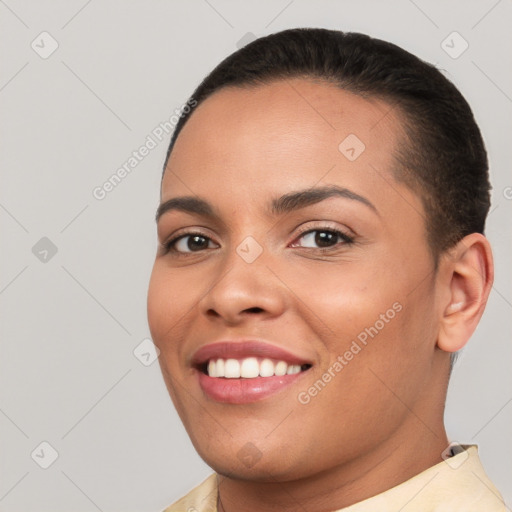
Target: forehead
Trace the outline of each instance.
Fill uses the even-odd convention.
[[[300,78],[278,81],[264,85],[221,89],[198,106],[181,131],[169,160],[162,187],[162,200],[175,195],[216,191],[218,196],[224,189],[229,199],[229,191],[245,190],[252,200],[269,190],[282,193],[288,189],[310,187],[319,182],[366,189],[382,189],[383,180],[390,179],[394,161],[394,151],[402,133],[400,115],[386,102],[373,98],[364,98],[329,83]]]

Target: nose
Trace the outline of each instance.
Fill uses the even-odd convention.
[[[265,263],[265,257],[261,256],[255,261],[248,264],[234,249],[221,267],[219,264],[219,269],[214,281],[207,292],[202,298],[199,305],[202,313],[212,320],[222,321],[231,325],[235,325],[256,317],[261,319],[277,317],[282,314],[286,306],[286,290],[282,283],[276,276],[275,272],[270,270]]]

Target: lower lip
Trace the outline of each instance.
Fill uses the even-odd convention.
[[[215,401],[234,404],[245,404],[262,400],[285,389],[298,379],[304,372],[289,375],[268,377],[242,378],[231,379],[227,378],[212,378],[202,372],[198,371],[200,386],[206,395]]]

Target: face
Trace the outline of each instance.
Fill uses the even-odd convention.
[[[310,476],[363,456],[379,446],[415,433],[405,403],[419,411],[426,405],[436,343],[435,276],[426,237],[425,220],[420,198],[393,178],[393,153],[400,136],[400,120],[386,103],[361,98],[329,84],[298,79],[250,88],[225,88],[198,106],[178,137],[163,180],[158,231],[160,246],[156,257],[148,294],[148,318],[153,339],[161,352],[159,360],[168,391],[197,451],[217,472],[257,480],[288,480]]]

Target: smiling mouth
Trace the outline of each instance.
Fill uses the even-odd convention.
[[[291,375],[297,374],[308,370],[313,365],[306,363],[301,365],[288,363],[286,361],[267,358],[247,357],[239,359],[229,358],[225,359],[221,358],[211,359],[198,366],[198,370],[209,377],[223,379],[251,379],[259,377],[269,377]]]

